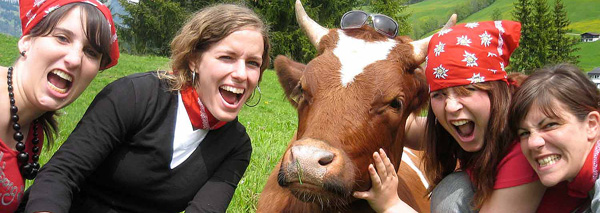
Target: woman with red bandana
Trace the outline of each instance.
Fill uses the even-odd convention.
[[[566,184],[566,190],[550,204],[555,209],[564,204],[564,200],[576,200],[581,207],[577,211],[582,212],[591,204],[591,212],[598,212],[600,208],[599,198],[600,184],[598,178],[600,146],[597,145],[600,138],[600,92],[596,86],[583,72],[573,65],[562,64],[538,70],[525,80],[520,88],[515,94],[509,111],[510,115],[509,120],[511,131],[517,133],[523,153],[539,177],[541,183],[547,187],[559,187]]]
[[[35,179],[40,167],[38,160],[45,136],[47,143],[52,143],[53,137],[57,132],[57,126],[55,118],[56,111],[65,107],[79,97],[99,71],[110,68],[116,64],[119,56],[116,33],[109,9],[96,0],[22,0],[19,2],[23,34],[17,43],[20,55],[11,67],[0,67],[0,121],[0,165],[0,212],[14,212],[21,201],[25,187],[25,179]]]
[[[269,64],[269,43],[267,27],[252,10],[238,5],[221,4],[202,9],[191,17],[171,42],[171,72],[151,72],[135,74],[120,79],[106,86],[96,97],[74,131],[41,171],[32,187],[26,212],[146,212],[225,212],[237,186],[249,164],[252,150],[250,139],[243,125],[238,121],[237,116],[242,107],[257,87],[263,72]]]
[[[513,93],[523,76],[517,74],[507,75],[505,68],[508,64],[511,53],[517,48],[520,35],[521,24],[511,21],[488,21],[484,22],[461,24],[434,34],[429,44],[427,66],[425,71],[430,90],[430,107],[425,124],[419,126],[420,122],[414,122],[418,128],[409,127],[407,135],[423,135],[423,132],[417,133],[410,131],[424,131],[425,138],[424,151],[424,168],[430,184],[431,212],[446,212],[495,211],[499,212],[568,211],[574,209],[577,205],[575,200],[566,200],[559,208],[550,208],[545,204],[554,202],[555,197],[560,190],[546,190],[525,158],[517,141],[512,141],[513,135],[508,127],[508,110]],[[388,210],[408,209],[406,205],[397,198],[396,192],[385,188],[397,186],[396,173],[386,172],[393,168],[384,153],[374,153],[375,166],[369,168],[373,184],[372,190],[365,192],[356,192],[355,197],[367,199],[375,209],[381,212]]]

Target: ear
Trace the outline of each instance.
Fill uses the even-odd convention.
[[[593,111],[587,114],[586,121],[587,129],[588,141],[592,142],[596,142],[598,138],[598,134],[600,130],[600,113],[597,111]]]
[[[198,64],[197,62],[199,58],[198,58],[196,54],[193,54],[193,55],[189,57],[188,62],[189,69],[194,72],[198,72],[197,71],[196,69]]]
[[[280,55],[276,57],[274,63],[274,67],[279,80],[280,84],[284,90],[286,96],[291,103],[296,108],[297,104],[290,96],[295,88],[296,88],[306,66],[305,64],[299,63],[292,60],[284,56]]]
[[[21,37],[18,42],[18,46],[19,52],[26,51],[28,51],[31,46],[31,43],[33,38],[29,35],[24,35],[26,36]]]

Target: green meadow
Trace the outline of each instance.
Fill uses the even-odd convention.
[[[571,23],[569,26],[573,33],[578,34],[589,32],[600,33],[600,1],[596,0],[562,0],[566,9],[568,17]],[[448,19],[454,6],[465,1],[459,0],[427,0],[409,6],[408,12],[413,13],[409,19],[409,23],[413,23],[414,28],[416,23],[426,22],[428,19],[439,20],[438,23],[445,23]],[[466,23],[470,22],[491,20],[493,11],[497,10],[501,11],[501,18],[504,19],[512,20],[513,4],[514,0],[496,0],[493,4],[475,13],[460,21],[459,23]],[[590,71],[596,67],[600,67],[600,42],[592,42],[588,43],[581,43],[577,46],[581,49],[575,54],[580,56],[578,66],[585,71]],[[550,10],[553,9],[554,0],[548,0]],[[428,35],[435,33],[431,32]]]
[[[239,121],[244,124],[252,140],[253,150],[251,161],[243,178],[239,184],[227,212],[255,212],[259,196],[269,174],[280,158],[293,134],[296,127],[297,120],[295,111],[285,98],[284,94],[277,80],[275,72],[271,70],[266,70],[260,85],[262,96],[259,104],[255,107],[244,107],[239,114]],[[66,139],[72,131],[94,98],[105,85],[119,78],[130,74],[160,69],[164,70],[169,68],[168,58],[151,56],[137,56],[125,54],[121,54],[118,65],[102,72],[97,75],[88,88],[79,98],[70,105],[60,111],[61,115],[58,120],[59,124],[59,134],[54,145],[49,149],[45,146],[40,159],[40,163],[44,164]],[[17,39],[0,33],[0,66],[11,66],[18,55],[17,45]]]

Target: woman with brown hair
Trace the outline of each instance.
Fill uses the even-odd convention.
[[[0,201],[0,212],[14,212],[23,198],[26,180],[35,178],[40,167],[38,162],[44,139],[48,144],[52,144],[54,136],[57,132],[56,111],[65,107],[77,99],[101,70],[107,69],[117,64],[119,55],[115,29],[109,9],[96,0],[48,0],[44,1],[23,0],[19,2],[23,34],[17,44],[20,55],[11,67],[0,67],[0,129]]]
[[[600,208],[599,198],[600,184],[598,178],[600,146],[597,145],[600,140],[600,92],[596,86],[583,72],[573,65],[562,64],[535,71],[529,78],[524,81],[522,86],[515,94],[510,109],[509,123],[511,131],[517,133],[523,153],[539,177],[541,183],[550,189],[562,189],[562,193],[558,194],[553,202],[545,203],[548,209],[553,209],[557,212],[584,212],[591,204],[592,212],[597,212]],[[564,209],[565,204],[578,208]]]
[[[240,5],[220,4],[199,10],[187,21],[171,43],[172,59],[170,72],[151,72],[135,74],[120,79],[108,85],[96,97],[76,128],[63,145],[43,168],[31,189],[31,195],[25,212],[182,212],[225,212],[237,186],[249,163],[252,150],[250,139],[244,127],[237,119],[239,111],[258,85],[263,72],[269,64],[269,43],[267,25],[251,10]]]

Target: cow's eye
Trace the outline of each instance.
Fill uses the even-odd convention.
[[[402,108],[403,104],[402,100],[397,98],[391,101],[389,105],[391,105],[389,106],[395,109],[399,109],[398,110]]]

